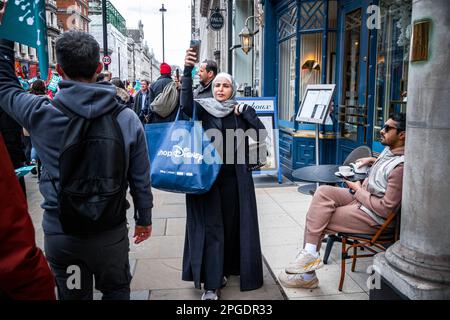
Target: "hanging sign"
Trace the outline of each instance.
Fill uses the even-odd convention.
[[[218,11],[216,11],[212,13],[210,17],[210,26],[212,30],[217,31],[221,30],[223,28],[224,24],[224,18],[222,14]]]

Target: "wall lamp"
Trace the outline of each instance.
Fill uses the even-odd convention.
[[[308,60],[301,66],[302,70],[304,70],[306,69],[310,71],[315,70],[319,71],[320,70],[320,66],[318,62],[314,60]]]
[[[257,22],[258,26],[262,26],[263,24],[263,17],[262,13],[258,13],[258,15],[252,16],[250,16],[246,19],[244,27],[239,34],[241,46],[241,48],[245,54],[249,54],[247,53],[253,48],[254,36],[256,34],[260,31],[258,29],[254,32],[252,32],[249,28],[249,20],[253,18],[254,19],[256,19],[256,24]]]
[[[239,34],[241,44],[241,48],[245,54],[249,54],[248,53],[253,47],[253,39],[254,33],[250,31],[249,26],[248,28],[248,23],[251,18],[255,18],[255,16],[251,16],[246,19],[244,28],[243,28]]]

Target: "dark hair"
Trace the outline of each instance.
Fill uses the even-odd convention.
[[[125,89],[125,85],[124,84],[120,79],[121,78],[116,77],[114,78],[112,78],[110,82],[114,85],[119,88]]]
[[[36,95],[44,95],[47,93],[47,89],[44,81],[39,79],[35,81],[34,81],[31,86],[30,93]]]
[[[104,81],[105,76],[104,73],[101,73],[97,75],[97,77],[96,82],[100,82]]]
[[[390,119],[391,119],[397,123],[397,129],[400,133],[401,132],[406,130],[406,114],[404,113],[394,113],[390,115]]]
[[[216,76],[218,72],[218,67],[216,62],[212,60],[206,60],[201,64],[206,64],[205,70],[206,69],[207,73],[208,72],[212,71],[214,74],[214,76]]]
[[[147,83],[147,86],[149,86],[150,82],[148,80],[144,79],[139,81],[142,82],[143,81]]]
[[[71,30],[72,31],[65,32],[58,37],[56,41],[56,53],[57,61],[65,73],[72,79],[91,79],[94,75],[97,69],[100,58],[100,46],[93,36],[87,33],[79,31]]]

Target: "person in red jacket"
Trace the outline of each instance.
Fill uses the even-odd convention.
[[[27,300],[55,300],[55,281],[42,251],[36,246],[34,229],[28,211],[27,202],[17,179],[2,136],[0,135],[0,246],[0,299]]]

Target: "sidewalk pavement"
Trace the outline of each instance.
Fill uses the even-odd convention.
[[[267,177],[255,178],[262,249],[264,260],[264,286],[258,290],[247,292],[239,292],[239,277],[231,277],[226,288],[222,290],[222,300],[279,300],[283,299],[302,300],[311,299],[318,300],[335,299],[368,300],[368,289],[366,283],[368,276],[366,270],[371,264],[372,259],[366,259],[357,263],[356,272],[347,271],[343,291],[339,293],[338,286],[340,271],[340,243],[335,243],[328,265],[317,271],[320,283],[318,289],[287,289],[280,286],[276,278],[286,264],[294,258],[303,242],[303,234],[305,219],[311,196],[300,194],[295,184],[287,182],[280,185],[271,178],[267,184]],[[131,286],[133,300],[198,300],[203,292],[194,288],[192,282],[181,281],[181,272],[186,216],[184,195],[153,190],[154,195],[153,226],[152,238],[136,246],[132,240],[134,222],[132,218],[133,207],[127,212],[130,223],[130,261],[133,278]],[[29,209],[36,231],[36,240],[39,247],[43,249],[42,210],[39,205],[42,201],[36,178],[30,175],[26,177]],[[101,299],[101,293],[96,292],[94,299]],[[323,256],[323,245],[321,255]]]

